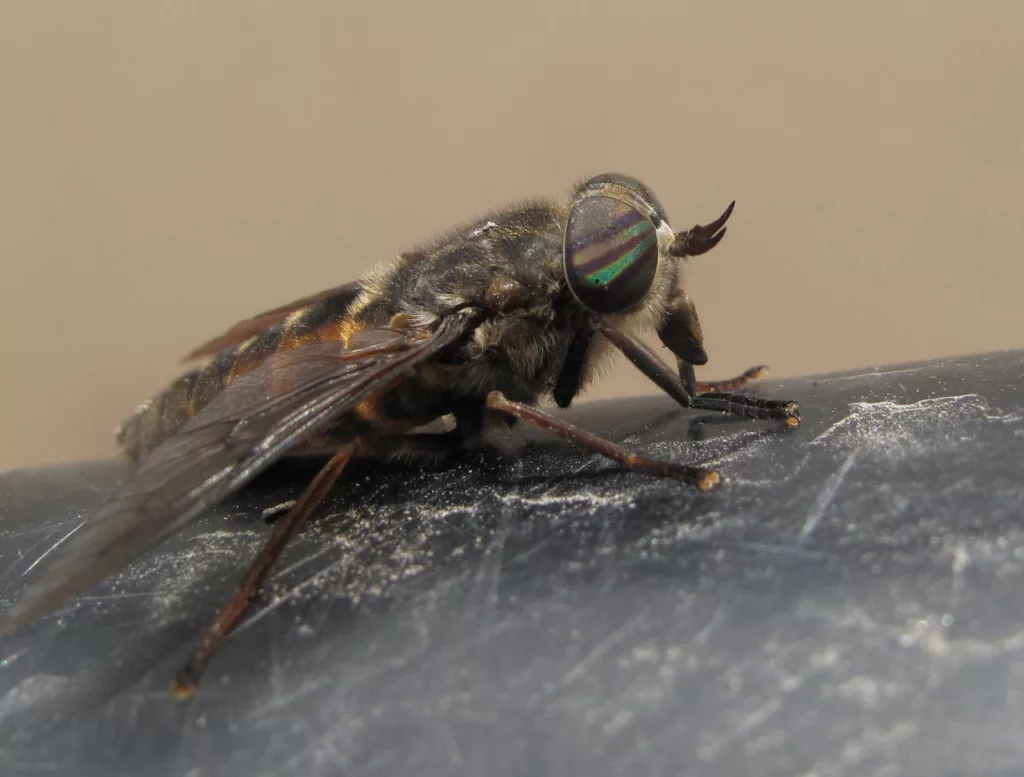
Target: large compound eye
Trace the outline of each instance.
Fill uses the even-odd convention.
[[[584,190],[591,190],[599,188],[603,185],[613,185],[626,189],[652,210],[655,216],[655,227],[661,221],[667,221],[668,217],[663,206],[651,189],[638,180],[630,176],[616,173],[607,173],[590,178],[584,186]]]
[[[590,195],[579,198],[572,206],[566,229],[564,243],[564,270],[570,288],[578,300],[591,311],[601,314],[623,312],[637,306],[648,292],[657,273],[659,254],[656,230],[649,217],[622,201],[601,195]]]

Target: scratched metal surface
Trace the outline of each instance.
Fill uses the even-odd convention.
[[[762,385],[761,394],[801,400],[805,424],[786,434],[753,423],[691,424],[693,417],[660,397],[582,406],[574,418],[652,455],[715,463],[729,479],[719,492],[699,495],[679,484],[633,475],[557,443],[533,445],[513,463],[473,460],[431,472],[357,470],[279,564],[268,600],[220,652],[195,702],[176,704],[165,691],[170,676],[268,532],[260,511],[293,497],[302,483],[295,468],[283,468],[61,613],[0,645],[0,773],[103,775],[526,775],[1007,775],[1024,773],[1024,351]],[[122,473],[114,464],[95,464],[0,475],[0,597],[10,602],[29,567],[84,517]]]

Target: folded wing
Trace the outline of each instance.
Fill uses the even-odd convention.
[[[174,533],[247,482],[298,443],[327,428],[362,401],[382,393],[473,327],[474,313],[465,310],[444,318],[434,330],[380,328],[359,332],[359,348],[350,349],[340,342],[324,343],[278,352],[255,370],[239,377],[207,406],[150,453],[94,518],[62,545],[40,580],[33,583],[0,623],[0,635],[10,633],[50,611],[115,571],[155,544]]]

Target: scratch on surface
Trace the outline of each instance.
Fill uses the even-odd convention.
[[[283,604],[297,597],[303,590],[314,586],[345,565],[349,557],[344,557],[337,560],[313,575],[282,594],[275,596],[271,602],[258,612],[242,623],[233,631],[234,636],[250,628]]]
[[[333,542],[318,550],[294,562],[288,566],[277,571],[274,576],[276,578],[281,578],[330,552],[343,544],[340,538],[336,538]]]
[[[580,679],[585,675],[591,666],[601,658],[620,641],[632,631],[638,622],[643,619],[643,615],[639,614],[629,620],[596,645],[564,673],[558,687],[563,688]]]
[[[463,766],[464,760],[457,742],[450,725],[446,722],[442,722],[439,728],[443,746],[449,757],[450,764],[454,769],[459,769]]]
[[[730,732],[713,743],[700,747],[698,751],[698,758],[706,762],[714,760],[722,750],[737,739],[743,737],[763,724],[782,709],[783,703],[779,697],[775,697],[746,714]]]
[[[823,379],[828,383],[836,383],[866,379],[872,379],[897,375],[913,374],[927,370],[933,370],[939,367],[956,362],[957,358],[943,360],[925,363],[920,365],[899,369],[870,371],[860,372],[850,375],[844,375]]]
[[[797,538],[796,545],[803,545],[808,541],[820,522],[823,516],[833,501],[842,483],[852,468],[858,454],[856,449],[848,455],[838,471],[831,476],[825,484],[809,511],[804,525]]]
[[[867,762],[880,756],[888,756],[891,765],[896,763],[896,754],[905,746],[906,742],[919,733],[919,727],[916,723],[908,721],[898,721],[888,728],[867,727],[862,730],[860,738],[847,741],[839,751],[826,760],[820,760],[813,764],[810,770],[801,773],[800,777],[844,777],[848,774],[863,774]],[[897,769],[871,770],[871,774],[897,775],[902,773]]]
[[[756,552],[794,556],[811,559],[833,559],[837,557],[836,553],[832,552],[808,550],[795,545],[778,545],[774,544],[748,541],[735,543],[736,548],[751,550]]]
[[[26,648],[11,654],[0,660],[0,669],[5,669],[12,665],[16,661],[29,652],[29,648]]]
[[[74,527],[38,557],[22,574],[23,577],[28,574],[51,553],[88,522],[84,519]]]
[[[20,549],[16,549],[17,556],[4,570],[0,575],[0,577],[6,577],[15,567],[19,565],[26,555],[27,554]]]
[[[187,591],[187,588],[182,590],[169,590],[165,592],[146,591],[142,592],[127,592],[96,595],[83,595],[76,597],[76,600],[81,602],[90,601],[98,602],[145,598],[150,598],[159,595],[170,595],[182,593]]]
[[[949,605],[950,613],[952,617],[952,611],[956,609],[961,599],[964,586],[964,573],[970,561],[970,555],[963,542],[956,544],[951,564],[951,572],[952,580]]]
[[[497,609],[498,604],[504,552],[508,531],[505,516],[506,511],[502,510],[502,517],[500,525],[496,527],[483,553],[475,575],[475,585],[481,592],[483,601],[481,613],[482,617],[480,622],[492,625],[498,616]]]

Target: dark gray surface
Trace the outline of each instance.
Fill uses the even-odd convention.
[[[746,422],[690,426],[694,417],[661,397],[586,405],[570,414],[578,421],[651,455],[715,464],[728,479],[719,491],[702,495],[680,484],[618,471],[603,460],[552,442],[501,465],[476,459],[433,472],[357,470],[287,553],[272,581],[273,598],[222,648],[193,703],[177,704],[166,691],[167,682],[268,533],[259,511],[296,495],[308,470],[286,466],[61,613],[0,644],[0,774],[303,775],[1014,775],[1024,773],[1024,351],[844,375],[761,383],[759,394],[801,401],[805,425],[792,433]],[[0,596],[8,603],[23,584],[22,574],[89,513],[122,472],[112,464],[96,464],[0,474]]]

